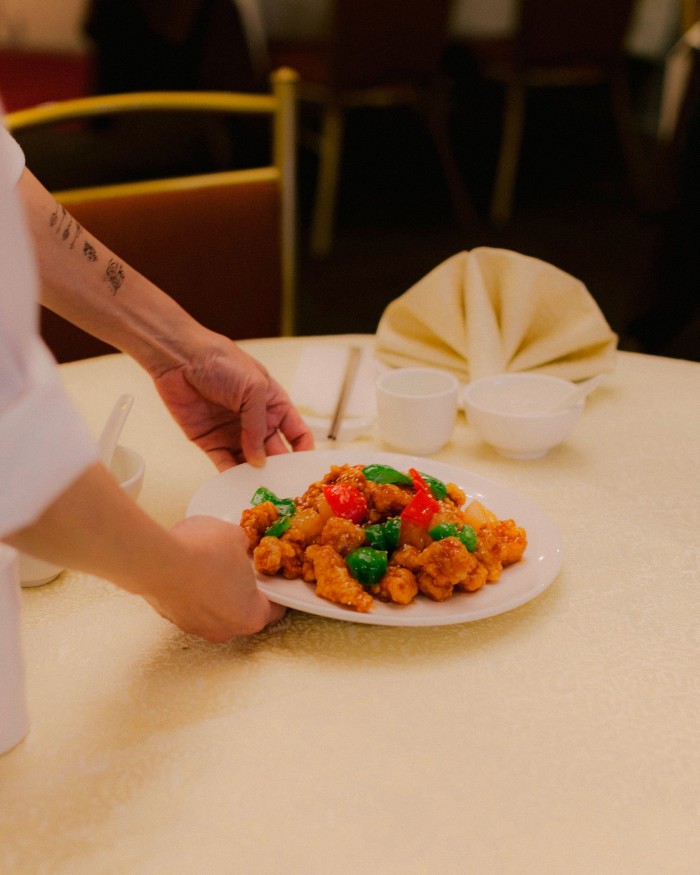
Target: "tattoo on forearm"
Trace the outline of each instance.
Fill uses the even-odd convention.
[[[82,232],[82,226],[76,221],[75,223],[74,234],[73,238],[70,244],[70,249],[74,249],[77,239]]]
[[[112,294],[115,295],[123,283],[125,278],[125,274],[122,264],[112,259],[110,260],[105,273],[105,278],[112,288]]]
[[[50,218],[49,223],[50,227],[59,226],[55,229],[58,235],[61,231],[62,225],[66,218],[67,214],[65,207],[56,203],[56,209]]]
[[[55,234],[59,236],[63,242],[67,242],[70,238],[69,248],[74,249],[79,238],[83,231],[82,227],[67,211],[63,205],[56,203],[56,208],[49,218],[49,226],[55,229]],[[97,252],[93,244],[85,240],[82,247],[82,252],[85,258],[90,262],[94,262],[98,260]]]

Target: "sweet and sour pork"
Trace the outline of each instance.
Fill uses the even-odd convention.
[[[248,537],[256,571],[264,575],[281,575],[288,579],[300,578],[314,585],[318,596],[362,612],[371,611],[375,599],[406,606],[422,595],[440,603],[451,598],[455,591],[470,593],[499,580],[504,567],[520,561],[527,546],[527,533],[511,519],[499,520],[477,501],[470,501],[457,484],[442,484],[440,495],[416,496],[420,491],[437,491],[416,472],[411,471],[412,481],[401,473],[401,482],[376,482],[365,475],[372,467],[333,465],[320,481],[311,484],[302,495],[294,499],[294,514],[283,520],[274,501],[264,501],[242,512],[241,525]],[[365,552],[370,563],[377,552],[385,563],[379,578],[361,582],[350,572],[352,556]],[[385,525],[397,533],[397,540],[383,551],[368,547],[372,531]],[[408,512],[423,499],[428,508],[425,525]],[[473,542],[451,534],[472,527]],[[282,522],[281,531],[271,536],[270,531]],[[338,502],[339,514],[333,510],[329,502]]]

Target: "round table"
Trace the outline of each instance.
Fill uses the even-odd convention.
[[[509,462],[479,442],[461,414],[452,442],[434,458],[497,481],[533,501],[556,522],[565,543],[562,571],[545,593],[511,612],[470,623],[428,628],[369,626],[290,611],[277,626],[255,636],[216,646],[183,634],[152,611],[143,601],[100,579],[66,570],[54,583],[22,592],[31,730],[26,740],[0,759],[0,873],[53,874],[226,872],[244,875],[394,873],[634,875],[696,875],[700,858],[700,551],[700,364],[621,352],[609,382],[592,396],[571,438],[539,461]],[[131,392],[136,400],[122,439],[147,459],[142,507],[166,525],[182,517],[192,494],[216,473],[208,459],[185,439],[164,409],[148,377],[127,357],[116,355],[61,366],[64,383],[96,435],[119,393]],[[260,340],[241,343],[289,388],[301,353],[308,344],[373,344],[373,337],[341,336]],[[347,449],[385,450],[373,434],[335,448],[340,463]]]

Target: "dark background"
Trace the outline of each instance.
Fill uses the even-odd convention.
[[[697,303],[700,297],[698,195],[678,205],[675,177],[667,186],[665,167],[658,168],[652,145],[659,84],[658,70],[641,62],[630,70],[642,156],[648,156],[648,167],[642,179],[627,166],[617,139],[609,96],[604,88],[535,91],[529,101],[513,219],[504,227],[492,227],[486,219],[500,132],[501,93],[496,85],[479,79],[467,66],[453,65],[453,139],[461,168],[479,218],[471,228],[459,229],[452,220],[446,189],[430,142],[411,112],[358,110],[349,117],[341,181],[335,247],[326,259],[311,258],[306,237],[316,167],[315,158],[302,152],[300,164],[301,242],[299,333],[373,332],[385,306],[451,254],[479,246],[503,247],[546,260],[583,281],[620,337],[621,348],[700,360],[700,326]],[[649,309],[651,330],[640,324]],[[692,152],[700,153],[697,137]]]

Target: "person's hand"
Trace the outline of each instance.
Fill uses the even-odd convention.
[[[154,375],[155,384],[162,399],[187,436],[207,453],[220,471],[245,461],[255,465],[263,465],[266,456],[287,452],[289,447],[294,451],[309,450],[314,448],[313,437],[282,387],[270,377],[262,365],[224,336],[208,334],[208,342],[199,347],[195,355]]]
[[[176,524],[170,531],[177,543],[173,553],[177,569],[163,568],[163,577],[150,580],[148,592],[141,593],[157,612],[186,632],[197,635],[215,643],[222,643],[234,637],[254,634],[280,619],[285,614],[285,609],[271,602],[257,588],[250,560],[247,553],[248,539],[240,527],[211,517],[200,516],[188,518]]]

